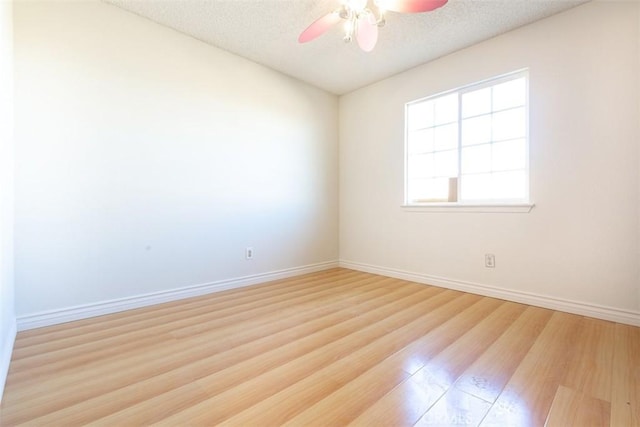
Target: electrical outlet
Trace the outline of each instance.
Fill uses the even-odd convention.
[[[495,255],[493,254],[485,254],[485,267],[488,268],[495,268]]]
[[[254,251],[252,247],[247,247],[245,251],[245,256],[247,260],[252,260],[254,255]]]

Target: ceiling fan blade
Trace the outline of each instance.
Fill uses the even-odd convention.
[[[374,49],[378,39],[378,27],[369,13],[361,14],[358,19],[356,37],[358,44],[363,51],[370,52]]]
[[[416,13],[432,11],[445,5],[449,0],[377,0],[377,4],[383,9],[396,12],[405,13]]]
[[[338,12],[334,11],[320,18],[315,21],[301,33],[298,39],[298,43],[305,43],[310,41],[318,37],[324,33],[332,26],[339,22],[341,18]]]

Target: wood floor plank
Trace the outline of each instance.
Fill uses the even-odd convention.
[[[544,427],[608,427],[610,424],[611,407],[610,403],[590,396],[564,386],[560,386],[554,398],[549,415]]]
[[[345,324],[341,325],[335,317],[325,319],[317,319],[313,322],[324,325],[314,331],[308,330],[296,335],[289,331],[285,331],[281,336],[271,335],[234,351],[230,351],[207,358],[191,364],[172,372],[172,374],[179,374],[194,381],[199,378],[217,372],[224,371],[226,377],[223,381],[230,387],[237,383],[257,377],[262,372],[287,361],[292,357],[305,354],[315,348],[323,336],[329,340],[347,334],[350,329]],[[146,393],[150,400],[141,403],[137,401],[136,387],[140,385],[146,388],[161,387],[166,383],[162,375],[134,385],[126,390],[116,390],[121,402],[133,404],[126,409],[117,413],[111,408],[105,412],[95,414],[107,417],[99,422],[114,425],[123,423],[130,418],[139,419],[146,416],[144,424],[151,423],[157,421],[155,414],[148,413],[146,407],[155,405],[174,393],[170,390],[163,390],[163,396],[158,393]],[[79,408],[70,408],[48,415],[48,419],[63,420],[68,423],[70,418]],[[90,403],[95,407],[99,401],[108,406],[113,399],[107,395],[95,399]],[[371,304],[363,309],[376,309],[381,307],[385,300],[380,298],[375,305]],[[291,347],[291,351],[283,350],[280,344],[285,344]],[[349,319],[354,317],[353,313],[349,313]]]
[[[391,405],[386,405],[386,398],[395,392],[394,383],[384,383],[380,386],[371,387],[384,377],[377,367],[363,372],[339,390],[323,399],[290,421],[290,425],[312,425],[327,421],[331,424],[342,425],[349,423],[383,398],[382,406],[390,410]],[[421,321],[422,333],[408,345],[403,347],[393,354],[381,366],[387,371],[403,370],[407,358],[413,357],[412,351],[420,351],[422,346],[430,346],[433,352],[437,351],[434,346],[440,344],[442,350],[448,347],[447,343],[455,342],[460,336],[497,310],[501,316],[500,308],[503,302],[493,299],[479,299],[473,305],[461,310],[452,304],[447,311],[448,320],[429,325]],[[416,381],[426,391],[425,396],[431,395],[435,396],[435,400],[444,393],[444,389],[436,395],[430,387]],[[368,393],[358,393],[361,389],[366,389]],[[415,413],[415,407],[411,407],[409,413]],[[409,418],[411,414],[404,414],[404,419]],[[448,339],[437,339],[446,335]],[[325,414],[331,413],[330,418]],[[394,401],[395,396],[389,398]],[[403,389],[400,394],[405,394]],[[400,412],[405,408],[399,408]],[[357,365],[362,366],[361,362]]]
[[[487,402],[454,387],[447,391],[414,425],[418,427],[447,426],[478,426],[492,405]]]
[[[426,363],[414,376],[429,377],[445,389],[449,389],[464,371],[485,352],[488,347],[522,314],[526,307],[520,304],[508,303],[503,303],[492,312],[459,337],[441,352]]]
[[[566,388],[606,402],[611,402],[611,386],[613,375],[613,363],[615,335],[615,324],[612,322],[583,318],[581,322],[574,353],[575,357],[567,367],[561,383]],[[585,372],[590,373],[585,376]]]
[[[333,336],[339,336],[342,327],[345,334],[353,330],[341,325],[358,317],[358,312],[353,313],[354,306],[346,305],[337,317],[330,313],[327,318],[318,317],[318,313],[304,313],[297,317],[280,319],[276,322],[265,324],[261,322],[250,327],[239,325],[224,334],[227,339],[213,339],[216,335],[180,340],[176,340],[175,344],[151,353],[147,347],[127,357],[111,359],[88,371],[83,370],[48,381],[36,382],[30,387],[21,387],[21,392],[9,395],[18,402],[28,400],[32,404],[24,410],[40,416],[55,412],[52,418],[63,417],[74,409],[64,410],[95,398],[104,402],[103,396],[112,399],[111,394],[116,392],[123,400],[124,389],[129,399],[136,399],[135,386],[150,380],[161,379],[163,374],[177,369],[183,373],[182,378],[185,383],[207,374],[228,368],[236,362],[246,360],[247,356],[262,357],[264,352],[279,344],[294,343],[297,350],[314,348],[313,341],[308,348],[300,345],[296,338],[307,338],[314,331],[332,327]],[[369,301],[362,301],[365,311],[372,310],[372,316],[384,316],[383,306],[405,299],[409,301],[415,293],[437,293],[442,291],[434,288],[399,287],[394,291],[384,290],[367,305]],[[56,401],[50,400],[50,395],[58,388],[68,388],[67,394]],[[72,386],[82,382],[86,388],[78,389]],[[330,306],[326,308],[332,313],[338,306]],[[16,410],[13,415],[19,418],[22,413]],[[301,318],[305,318],[310,324],[300,323]],[[383,279],[379,283],[386,283],[394,279]],[[250,371],[243,369],[240,374],[246,375]],[[268,335],[266,339],[259,339],[264,334]],[[274,324],[278,325],[276,329],[269,328]],[[108,376],[109,382],[103,381]],[[258,350],[251,350],[257,346]]]
[[[195,314],[187,321],[181,318],[175,319],[165,317],[157,323],[131,325],[127,328],[117,327],[119,334],[105,338],[101,335],[86,343],[78,342],[66,348],[45,350],[40,354],[35,354],[29,358],[12,361],[12,367],[21,370],[24,374],[12,376],[12,382],[37,377],[40,382],[44,374],[51,373],[57,375],[66,368],[74,368],[93,362],[102,363],[112,354],[120,358],[129,350],[136,351],[147,342],[150,346],[154,341],[166,341],[168,334],[179,337],[195,335],[196,334],[174,334],[175,329],[196,323],[198,328],[208,331],[216,329],[220,332],[223,327],[235,328],[243,322],[250,325],[257,316],[264,316],[265,323],[274,319],[280,320],[296,314],[303,304],[310,300],[314,302],[312,307],[304,306],[307,316],[327,305],[330,309],[339,308],[353,292],[366,292],[378,289],[385,283],[393,283],[389,280],[380,281],[380,278],[369,278],[356,283],[347,282],[323,291],[310,291],[307,298],[293,296],[282,302],[274,302],[269,309],[239,307],[235,310],[222,309],[216,312],[214,307],[205,315]],[[325,298],[346,288],[350,289],[340,302]]]
[[[206,295],[159,304],[133,310],[80,320],[73,322],[73,328],[69,328],[67,323],[46,327],[38,328],[20,332],[19,337],[15,344],[15,350],[22,348],[75,336],[87,336],[92,333],[109,329],[122,325],[130,325],[140,320],[161,319],[163,315],[169,314],[173,317],[184,311],[189,311],[203,306],[211,309],[215,309],[216,304],[229,305],[254,300],[261,295],[273,296],[280,294],[286,295],[289,291],[300,289],[310,289],[316,286],[322,286],[333,285],[334,281],[352,278],[362,280],[366,277],[374,277],[374,275],[364,276],[357,272],[341,269],[333,269],[324,271],[238,289],[233,289]]]
[[[640,427],[640,328],[619,324],[615,325],[615,341],[611,400],[611,426],[619,426]]]
[[[465,425],[528,426],[601,425],[640,427],[640,328],[632,327],[339,268],[258,285],[25,332],[18,335],[0,413],[0,425],[67,426],[211,425],[252,426],[429,425]]]
[[[503,426],[508,425],[523,426],[539,426],[544,424],[557,389],[570,360],[574,357],[576,337],[582,317],[563,313],[555,312],[522,362],[482,422],[481,426]]]
[[[473,319],[467,314],[460,318],[475,322],[465,326],[458,324],[451,328],[452,342],[431,359],[406,382],[392,390],[377,402],[368,402],[360,408],[349,408],[349,414],[358,414],[357,409],[364,410],[354,422],[359,425],[382,423],[392,423],[396,420],[402,420],[403,425],[414,425],[426,411],[446,394],[461,373],[482,354],[489,345],[525,310],[526,306],[510,303],[502,303],[481,319]],[[415,405],[408,407],[409,413],[404,413],[408,406],[395,404],[400,400],[400,396],[411,396],[417,389],[420,396],[420,406],[426,406],[425,411],[419,414]],[[461,394],[454,392],[444,400],[453,400]],[[426,344],[431,340],[428,334],[421,341]],[[404,357],[412,357],[406,351],[401,351]],[[447,323],[440,327],[445,328]],[[412,401],[418,400],[412,397]]]
[[[362,397],[375,400],[377,395],[384,394],[408,376],[402,369],[402,363],[394,356],[412,334],[420,334],[420,329],[414,325],[418,325],[425,330],[447,320],[453,310],[464,310],[473,303],[473,299],[464,300],[460,297],[448,301],[431,301],[435,309],[384,337],[369,343],[343,358],[253,406],[248,410],[233,417],[225,423],[229,425],[240,425],[247,422],[254,416],[259,415],[265,422],[273,424],[282,424],[310,406],[314,402],[318,402],[330,393],[320,391],[317,385],[327,378],[337,382],[337,386],[345,386],[330,397],[339,401],[338,406],[345,408]],[[305,404],[300,406],[294,411],[290,410],[282,411],[275,402],[284,402],[293,399],[301,401]],[[301,425],[314,424],[313,420],[295,418],[291,423]],[[338,423],[336,419],[324,419],[323,422]],[[359,381],[362,376],[367,378],[363,381]],[[366,393],[361,392],[366,389]]]
[[[51,362],[48,358],[67,359],[67,353],[76,351],[75,345],[83,346],[81,353],[86,354],[87,346],[91,346],[92,350],[109,349],[121,341],[128,342],[151,335],[169,333],[180,336],[174,332],[186,326],[195,324],[208,330],[217,330],[222,327],[237,325],[240,321],[250,321],[260,316],[268,316],[281,317],[287,314],[286,309],[292,307],[298,307],[308,301],[313,301],[314,308],[321,305],[323,301],[329,305],[335,304],[333,300],[324,300],[320,297],[332,296],[332,292],[339,293],[348,288],[350,294],[363,289],[378,289],[386,283],[392,283],[387,279],[383,280],[367,278],[356,283],[339,281],[336,286],[320,291],[313,289],[307,290],[308,296],[289,295],[281,301],[269,303],[261,299],[253,302],[251,308],[244,305],[231,307],[224,305],[218,310],[214,304],[205,313],[193,312],[187,314],[179,313],[175,318],[164,316],[159,319],[150,318],[146,323],[134,323],[125,328],[119,327],[110,328],[119,333],[107,337],[101,333],[92,334],[90,340],[79,340],[73,343],[65,342],[61,344],[57,341],[49,348],[39,348],[37,352],[25,360],[14,358],[13,363],[17,368],[23,366],[33,368],[30,364],[36,366]],[[288,311],[295,312],[295,308]],[[56,346],[62,347],[59,351]]]
[[[553,314],[553,311],[529,306],[484,353],[460,377],[454,386],[467,393],[475,396],[493,404],[509,380],[531,348]]]
[[[14,350],[13,361],[20,364],[21,359],[52,352],[58,349],[66,350],[73,349],[73,345],[85,345],[89,334],[95,343],[104,343],[110,338],[121,339],[123,335],[131,332],[146,331],[150,328],[156,328],[160,332],[173,331],[193,325],[199,325],[211,319],[225,318],[226,315],[259,315],[251,311],[256,309],[269,310],[277,310],[279,306],[270,305],[276,302],[289,305],[298,303],[298,296],[302,301],[315,299],[314,292],[331,293],[321,278],[308,277],[309,283],[305,284],[305,281],[291,283],[286,287],[278,286],[272,293],[244,295],[235,292],[231,295],[221,295],[219,300],[212,301],[206,297],[204,302],[193,298],[182,305],[170,303],[165,307],[153,309],[140,309],[141,313],[132,314],[129,319],[119,313],[85,321],[71,330],[59,330],[60,326],[49,328],[41,328],[42,332],[36,337],[23,337],[21,332],[18,341],[21,345]],[[352,279],[348,276],[331,281],[331,287],[338,291],[340,286],[351,286],[355,280],[362,281],[364,279]],[[112,347],[112,343],[106,342],[105,347]],[[374,275],[369,280],[376,280]]]
[[[365,319],[363,315],[355,320],[363,322],[354,332],[302,356],[298,357],[278,366],[264,371],[258,376],[246,377],[245,370],[254,368],[250,366],[239,366],[235,375],[227,373],[214,375],[197,381],[212,397],[203,403],[166,420],[168,424],[179,424],[191,422],[201,425],[217,424],[309,377],[309,372],[319,372],[315,377],[320,376],[335,381],[345,375],[363,366],[368,357],[379,360],[382,355],[395,352],[404,340],[410,339],[406,334],[416,332],[406,329],[405,324],[411,324],[423,314],[445,303],[447,298],[458,296],[450,290],[431,298],[407,301],[387,307],[386,313],[382,310],[378,310],[374,313],[380,317],[376,320]],[[352,358],[361,357],[354,367],[347,371],[337,368],[329,374],[323,369],[329,366],[342,366],[346,357]],[[243,375],[241,384],[233,377]],[[230,378],[234,378],[233,385],[226,382]]]

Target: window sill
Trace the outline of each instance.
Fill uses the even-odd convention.
[[[535,205],[532,203],[522,203],[512,204],[508,203],[500,204],[472,204],[450,203],[431,203],[420,205],[402,205],[403,211],[410,212],[433,213],[433,212],[442,213],[451,212],[460,213],[529,213]]]

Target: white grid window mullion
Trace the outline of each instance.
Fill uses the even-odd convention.
[[[426,187],[410,189],[410,185],[422,185],[451,177],[457,177],[457,202],[488,202],[509,200],[527,202],[529,195],[528,80],[526,70],[461,88],[408,104],[406,111],[408,118],[411,105],[418,106],[426,101],[437,107],[425,106],[421,108],[432,113],[433,117],[425,117],[424,126],[415,121],[416,113],[412,115],[414,122],[410,131],[406,121],[406,152],[405,193],[408,203],[427,203],[440,197],[431,197],[427,194],[430,190]],[[409,136],[412,132],[433,129],[432,143],[425,143],[425,147],[432,144],[429,152],[409,152]],[[411,156],[430,154],[434,156],[432,161],[423,165],[432,169],[427,171],[414,171],[410,170]],[[463,199],[465,186],[472,183],[475,190],[468,194],[467,200]],[[476,122],[472,124],[467,121],[488,115],[489,123]],[[409,200],[409,194],[424,194],[421,201]],[[443,118],[449,117],[454,110],[456,121],[441,122]],[[457,157],[437,155],[456,149]],[[466,98],[472,104],[462,104],[466,93],[477,93]],[[457,100],[457,111],[445,98]],[[438,110],[437,106],[441,99],[444,104],[448,109]],[[487,146],[488,150],[469,150],[469,148]],[[457,133],[457,139],[452,134],[454,128]],[[510,143],[522,145],[509,147]],[[517,189],[521,182],[524,189]],[[510,156],[516,162],[511,165]],[[447,116],[439,115],[443,110]],[[467,135],[475,135],[470,140]],[[457,174],[452,170],[457,166]],[[517,92],[522,87],[523,93]]]

